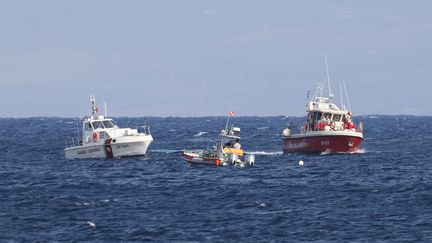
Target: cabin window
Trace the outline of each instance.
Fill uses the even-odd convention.
[[[334,113],[333,120],[333,121],[338,122],[340,121],[341,117],[341,115],[335,114]]]
[[[95,122],[92,123],[92,124],[95,130],[98,129],[103,129],[104,127],[102,123],[103,122],[97,121]]]
[[[322,118],[321,117],[322,113],[318,112],[315,112],[315,120],[318,121]]]
[[[312,121],[315,120],[315,113],[310,113],[309,116],[310,119],[308,120]]]
[[[115,126],[108,120],[104,121],[103,120],[103,124],[105,128],[112,128]]]
[[[324,117],[327,119],[331,119],[332,115],[331,113],[324,113]]]
[[[91,123],[87,122],[86,122],[84,126],[84,129],[87,130],[92,130],[93,129]]]

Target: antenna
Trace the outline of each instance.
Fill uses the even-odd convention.
[[[328,86],[329,92],[329,97],[331,100],[334,96],[334,94],[332,94],[331,89],[331,87],[329,75],[328,63],[327,58],[327,54],[325,54],[326,69],[327,75]]]
[[[79,122],[81,121],[77,120],[76,122],[77,132],[78,137],[80,137],[81,136],[79,126]]]
[[[104,105],[104,116],[106,119],[108,111],[107,105],[107,102],[105,100],[103,101]]]
[[[324,79],[323,83],[319,83],[317,88],[317,92],[320,92],[320,95],[318,96],[322,97],[322,95],[326,81]]]
[[[340,96],[342,109],[345,110],[344,100],[343,100],[342,85],[342,80],[340,83]]]
[[[95,101],[95,97],[94,95],[90,95],[91,111],[90,109],[92,117],[94,114],[95,116],[96,110],[95,105],[96,107]]]
[[[228,127],[229,123],[230,115],[228,114],[226,123],[225,130],[226,131],[228,132]]]
[[[343,84],[345,92],[347,102],[349,111],[351,111],[351,109],[348,97],[345,83],[343,80]]]

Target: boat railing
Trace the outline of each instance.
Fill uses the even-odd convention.
[[[148,125],[145,125],[141,126],[138,128],[137,129],[139,133],[142,133],[146,135],[150,135],[151,134],[150,131],[150,126]]]
[[[305,132],[307,131],[306,128],[304,126],[300,126],[299,129],[301,134],[307,133]]]
[[[65,144],[66,148],[78,146],[81,146],[82,144],[82,138],[78,137],[67,137],[65,140]]]
[[[359,122],[358,126],[357,127],[356,132],[363,133],[364,128],[363,123],[364,122]]]

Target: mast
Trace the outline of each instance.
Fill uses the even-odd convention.
[[[323,83],[318,83],[317,90],[317,94],[319,91],[319,97],[322,97],[322,95],[325,85],[326,81],[324,79]]]
[[[328,94],[330,99],[331,99],[334,97],[334,93],[333,95],[331,91],[331,86],[329,74],[328,63],[327,58],[327,54],[325,54],[326,70],[327,76],[327,80],[328,84],[329,94]]]
[[[98,114],[98,109],[95,102],[95,95],[91,95],[90,97],[91,109],[91,117],[94,118],[96,114],[97,112]]]
[[[227,118],[225,129],[225,131],[229,132],[228,131],[228,127],[229,123],[230,115],[228,115]]]
[[[107,118],[108,109],[107,111],[108,108],[107,107],[107,102],[105,100],[103,101],[104,105],[104,117]]]
[[[235,116],[235,113],[233,111],[229,111],[227,118],[226,127],[225,125],[225,130],[228,131],[229,120],[231,116]]]
[[[345,110],[344,99],[343,99],[342,84],[342,80],[340,83],[340,96],[342,109]]]
[[[343,82],[343,84],[345,92],[347,102],[349,111],[351,112],[351,109],[349,99],[347,93],[345,82]]]

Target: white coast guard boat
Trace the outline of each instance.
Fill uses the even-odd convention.
[[[227,124],[226,128],[222,130],[217,141],[215,145],[210,148],[205,149],[200,151],[182,151],[181,155],[183,159],[187,162],[192,165],[226,166],[231,165],[243,167],[246,166],[252,166],[255,162],[255,156],[252,154],[247,154],[241,149],[239,132],[240,134],[240,128],[231,126],[231,129],[227,130],[228,126],[229,117],[228,116]]]
[[[124,128],[119,128],[113,120],[101,115],[97,115],[99,111],[95,103],[95,98],[93,95],[90,100],[91,102],[91,115],[85,119],[82,124],[82,136],[75,139],[71,139],[66,141],[65,155],[66,159],[102,158],[108,158],[130,156],[136,156],[145,155],[148,147],[153,140],[149,126],[143,126],[143,132],[138,132],[138,129]]]

